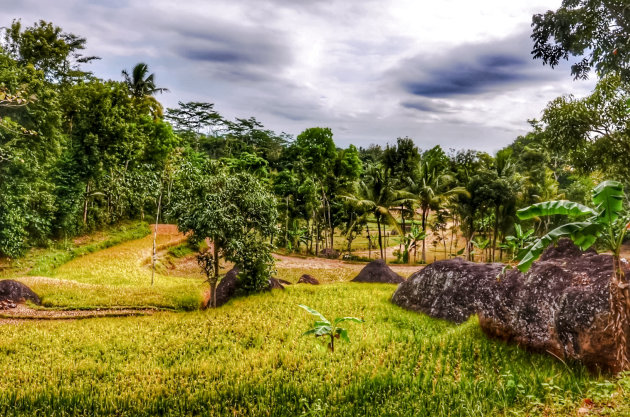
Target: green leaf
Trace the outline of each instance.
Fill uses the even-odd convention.
[[[302,308],[311,314],[320,318],[322,322],[327,323],[325,324],[330,324],[329,320],[326,319],[322,314],[315,310],[305,305],[297,305]]]
[[[337,330],[337,334],[339,334],[341,339],[347,342],[350,342],[350,340],[348,336],[348,332],[346,329],[338,328]]]
[[[597,186],[593,191],[592,199],[596,206],[598,211],[597,218],[597,222],[603,224],[610,226],[621,216],[623,209],[623,200],[625,196],[622,184],[616,181],[604,181]]]
[[[323,325],[325,326],[321,326],[315,327],[315,332],[313,333],[317,336],[322,336],[331,334],[333,330],[331,326],[327,325]]]
[[[352,317],[344,317],[340,318],[337,318],[334,320],[334,324],[336,325],[339,323],[346,321],[351,321],[357,323],[362,323],[365,321],[363,320],[358,318]]]
[[[589,207],[573,202],[565,200],[558,200],[556,201],[549,201],[535,204],[517,211],[517,215],[519,219],[524,220],[543,216],[558,215],[566,215],[576,217],[586,215],[596,215],[597,213]]]
[[[596,224],[588,222],[576,222],[563,225],[551,231],[537,240],[527,251],[517,266],[520,271],[524,273],[531,267],[532,263],[538,259],[547,246],[562,237],[570,237],[574,240],[580,242],[579,246],[584,250],[592,245],[601,231],[601,227]]]

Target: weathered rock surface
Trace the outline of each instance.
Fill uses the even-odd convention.
[[[301,283],[314,285],[318,285],[320,284],[318,280],[310,275],[308,274],[303,274],[299,279],[297,283],[299,284]]]
[[[240,289],[240,282],[238,279],[239,270],[235,267],[226,273],[226,275],[219,282],[216,289],[216,303],[217,307],[227,303],[229,300],[238,295]],[[265,290],[270,291],[273,289],[280,289],[284,290],[284,287],[278,278],[270,278],[268,284]]]
[[[226,303],[233,297],[234,297],[239,287],[238,274],[239,272],[237,268],[231,268],[221,280],[217,286],[216,291],[216,303],[217,307],[222,305]]]
[[[0,301],[4,305],[13,305],[17,303],[23,303],[27,301],[30,301],[38,305],[41,304],[40,298],[27,286],[17,281],[11,280],[0,280]]]
[[[598,255],[594,251],[582,252],[569,240],[560,240],[556,247],[549,248],[525,275],[513,268],[502,274],[503,264],[476,264],[459,259],[437,262],[414,274],[398,288],[391,300],[400,306],[459,323],[464,321],[473,314],[478,314],[482,329],[488,335],[516,343],[529,349],[550,353],[560,358],[579,360],[591,368],[619,371],[615,356],[612,333],[608,326],[610,313],[609,296],[609,286],[613,271],[611,255]]]
[[[403,277],[394,272],[382,259],[377,259],[366,265],[354,279],[352,279],[352,282],[379,283],[386,283],[399,284],[405,281]]]
[[[275,289],[279,289],[283,290],[285,289],[281,282],[277,279],[272,277],[272,278],[269,279],[268,286],[265,290],[269,291]]]

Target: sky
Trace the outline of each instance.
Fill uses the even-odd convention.
[[[121,71],[144,61],[156,76],[156,84],[171,91],[157,97],[167,107],[176,107],[179,101],[210,101],[225,118],[255,118],[271,130],[296,135],[310,126],[331,127],[338,147],[394,144],[397,137],[411,137],[422,150],[438,144],[447,149],[474,149],[495,152],[529,130],[528,120],[540,117],[547,102],[561,95],[585,96],[594,86],[594,80],[573,81],[568,64],[553,69],[531,58],[531,15],[558,8],[562,0],[387,0],[149,0],[0,0],[0,26],[7,26],[17,17],[27,26],[40,19],[50,21],[67,31],[87,38],[87,54],[102,57],[83,68],[102,78],[121,80]]]

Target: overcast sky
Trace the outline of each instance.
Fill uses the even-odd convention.
[[[531,59],[531,15],[559,7],[561,0],[387,0],[194,0],[0,0],[1,26],[7,26],[13,18],[21,18],[25,25],[42,18],[88,39],[88,53],[103,58],[85,68],[104,78],[121,79],[120,71],[142,61],[156,74],[157,85],[171,90],[157,98],[167,107],[175,107],[178,101],[212,101],[219,112],[229,118],[254,116],[269,129],[296,135],[307,127],[320,126],[332,128],[337,146],[395,143],[396,137],[409,136],[423,149],[440,143],[444,148],[470,148],[494,152],[528,130],[528,119],[537,118],[548,101],[563,94],[584,95],[594,87],[594,81],[573,81],[567,66],[553,70]]]

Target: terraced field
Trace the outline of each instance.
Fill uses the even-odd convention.
[[[186,312],[159,312],[150,316],[53,321],[16,321],[0,323],[0,416],[30,416],[35,415],[80,416],[110,415],[123,416],[187,415],[274,416],[514,416],[630,415],[630,377],[618,378],[591,375],[578,365],[562,363],[549,356],[528,353],[514,346],[490,340],[481,333],[475,318],[459,326],[403,310],[389,302],[395,286],[343,282],[354,273],[354,267],[324,264],[313,274],[329,284],[319,286],[295,285],[276,291],[233,300],[217,310]],[[133,306],[153,305],[178,309],[195,308],[204,289],[200,277],[158,274],[155,285],[150,287],[150,270],[146,265],[152,243],[149,236],[77,258],[56,269],[52,278],[25,277],[21,279],[42,294],[47,305],[58,307]],[[364,317],[364,324],[348,324],[351,343],[340,343],[333,354],[318,339],[301,336],[313,319],[296,305],[305,303],[330,317],[353,316]],[[302,271],[298,258],[278,262],[279,277],[295,277]],[[179,243],[182,236],[165,231],[158,241],[163,246]]]

